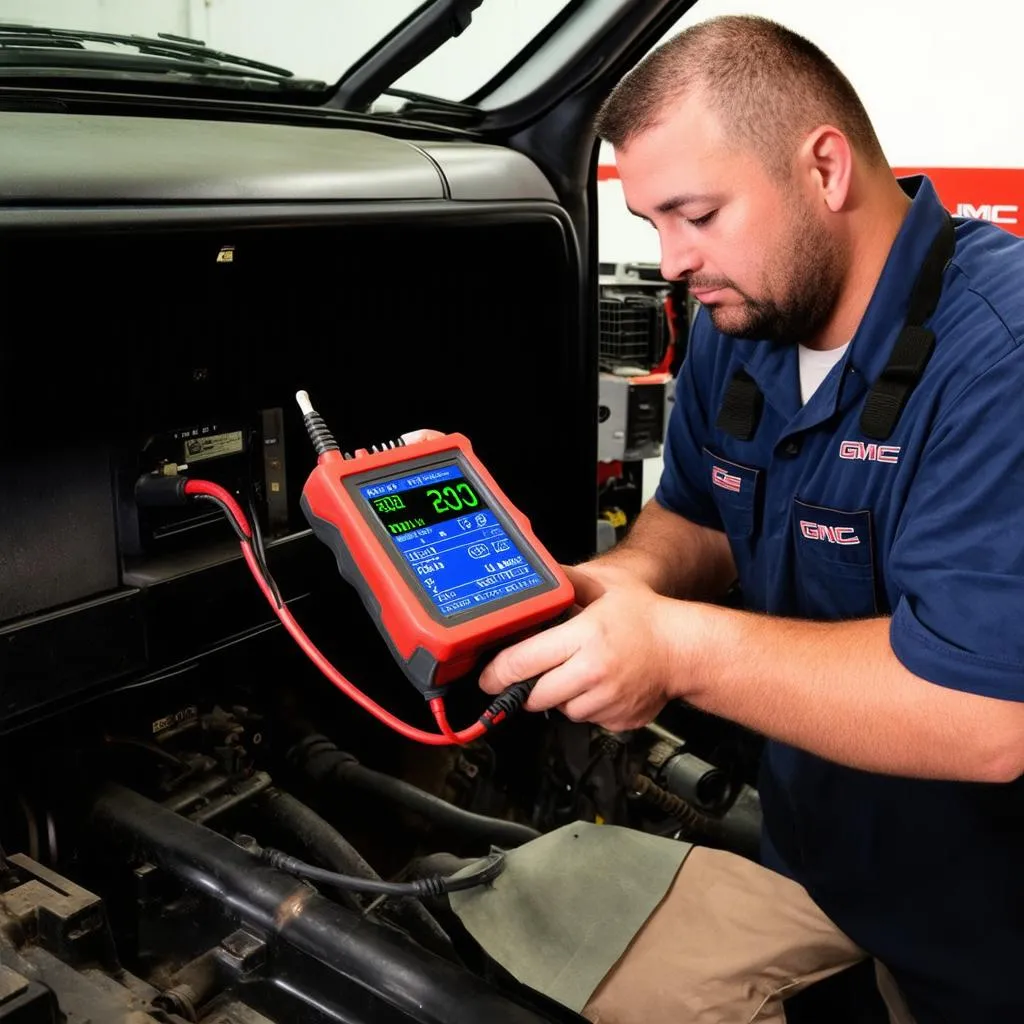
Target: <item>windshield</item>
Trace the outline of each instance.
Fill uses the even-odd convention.
[[[32,73],[34,60],[59,75],[97,74],[110,69],[125,75],[165,72],[153,65],[161,60],[177,60],[176,72],[186,74],[204,61],[200,55],[185,52],[182,43],[199,42],[222,55],[245,57],[240,67],[232,65],[228,74],[260,84],[295,85],[295,81],[271,83],[275,73],[287,72],[307,88],[332,85],[373,46],[424,4],[420,0],[289,0],[287,5],[274,0],[0,0],[0,22],[9,27],[0,36],[0,75]],[[447,43],[393,84],[395,88],[461,101],[492,79],[567,5],[557,0],[483,0],[467,30]],[[46,41],[10,29],[10,25],[78,31],[79,39]],[[179,48],[169,53],[124,41],[84,37],[104,34],[161,40]],[[217,78],[223,66],[202,68],[206,78]],[[393,108],[398,100],[383,101],[380,106]],[[191,59],[193,68],[181,64]]]
[[[416,91],[460,102],[472,95],[512,61],[569,3],[555,0],[486,0],[473,15],[473,23],[467,31],[447,43],[395,83],[395,88]]]

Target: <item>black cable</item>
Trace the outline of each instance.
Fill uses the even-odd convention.
[[[278,607],[283,607],[284,603],[276,582],[270,572],[267,555],[261,528],[259,522],[259,516],[251,493],[248,498],[248,508],[253,538],[253,548],[255,557],[267,584],[273,595]]]
[[[200,493],[194,493],[189,496],[199,499],[211,502],[217,506],[223,513],[227,519],[240,542],[244,544],[251,543],[250,537],[248,537],[225,502],[213,495]]]
[[[259,850],[259,857],[273,867],[290,874],[316,882],[354,891],[385,895],[425,897],[460,891],[489,883],[501,874],[505,866],[505,855],[503,851],[494,851],[480,869],[460,878],[435,876],[402,883],[381,881],[340,874],[305,863],[280,851],[263,848]]]
[[[266,556],[257,516],[250,511],[252,536],[247,536],[230,509],[225,502],[213,495],[198,493],[194,493],[191,497],[211,502],[219,508],[226,518],[239,541],[243,544],[248,544],[253,552],[258,567],[279,608],[283,607],[284,603],[277,585],[270,572],[266,562]]]
[[[248,508],[252,532],[252,537],[255,550],[261,564],[267,565],[267,555],[258,514],[251,495],[248,502]]]
[[[350,843],[328,822],[307,805],[288,793],[272,788],[263,795],[259,806],[260,822],[267,821],[295,837],[312,860],[331,870],[377,881],[383,879]],[[384,897],[384,907],[378,907],[378,912],[387,911],[384,915],[426,948],[449,959],[453,958],[452,940],[423,904],[414,899]],[[362,914],[365,908],[360,896],[340,888],[335,891],[340,901]]]

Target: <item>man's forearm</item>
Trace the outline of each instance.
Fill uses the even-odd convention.
[[[910,673],[890,648],[888,618],[839,623],[803,622],[671,601],[662,630],[670,649],[674,648],[673,671],[679,684],[677,694],[703,710],[728,718],[761,733],[836,762],[864,770],[910,776],[995,782],[1015,779],[1024,769],[1024,705],[965,693],[933,684]]]
[[[652,499],[642,510],[624,540],[595,560],[595,564],[609,564],[627,569],[657,592],[667,596],[712,600],[722,596],[735,578],[736,572],[730,548],[724,534],[697,525],[665,509]]]

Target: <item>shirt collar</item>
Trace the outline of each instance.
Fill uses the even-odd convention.
[[[843,405],[868,388],[884,369],[896,337],[903,324],[916,278],[926,255],[947,214],[930,180],[924,174],[899,179],[900,186],[912,201],[895,239],[862,320],[840,364],[844,368],[831,377],[805,407],[801,408],[795,346],[757,341],[741,341],[737,343],[740,358],[770,403],[787,419],[799,417],[801,427],[810,427],[812,422],[803,422],[806,415],[817,423],[834,413],[839,400],[838,374],[846,374],[856,383],[846,382],[843,389]]]
[[[922,174],[898,180],[905,193],[913,200],[894,242],[871,300],[850,347],[849,355],[852,365],[870,384],[881,374],[891,353],[892,344],[905,320],[912,292],[923,262],[937,234],[948,216],[930,180]]]

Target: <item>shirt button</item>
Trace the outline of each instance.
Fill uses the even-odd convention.
[[[801,448],[801,444],[798,439],[792,438],[785,442],[781,450],[782,454],[788,457],[796,457],[800,452]]]

